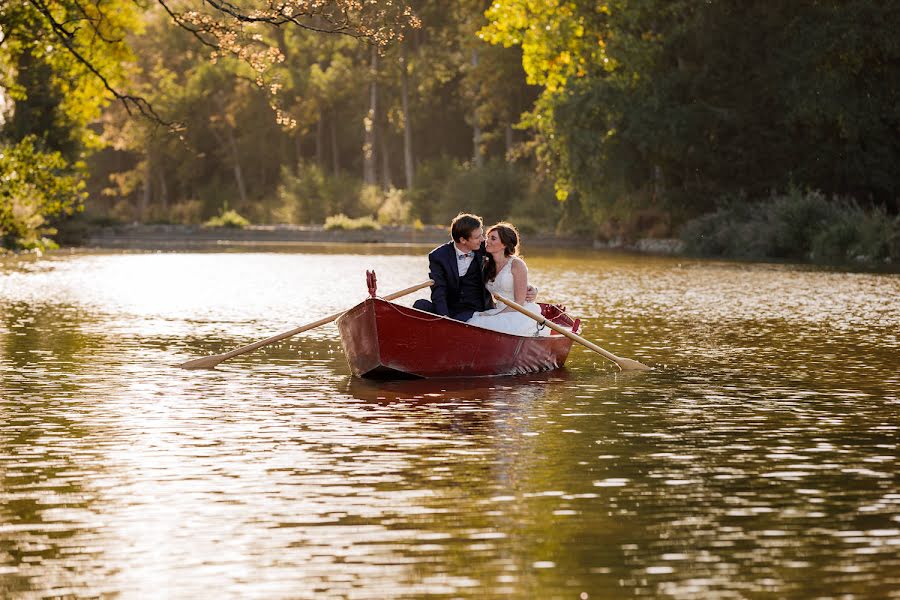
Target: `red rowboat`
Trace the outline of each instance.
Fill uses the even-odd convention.
[[[563,367],[572,345],[572,340],[555,332],[550,337],[525,337],[496,332],[412,308],[401,306],[377,297],[370,297],[344,313],[337,321],[343,348],[354,376],[375,379],[390,379],[510,375],[544,371]],[[579,324],[566,315],[560,306],[541,304],[542,314],[550,320],[564,327],[577,329]]]

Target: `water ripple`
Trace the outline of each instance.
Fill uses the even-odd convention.
[[[525,377],[376,383],[351,378],[333,324],[224,363],[215,371],[181,371],[172,366],[201,354],[219,353],[333,313],[366,294],[361,271],[376,267],[383,292],[416,284],[426,275],[421,248],[404,253],[186,254],[71,255],[0,265],[0,596],[12,598],[77,597],[263,598],[572,597],[674,596],[679,598],[896,596],[900,584],[900,496],[898,488],[900,277],[782,266],[697,262],[585,253],[528,254],[531,274],[544,300],[563,301],[586,322],[586,336],[618,354],[654,365],[650,373],[618,374],[608,360],[575,347],[565,370]]]

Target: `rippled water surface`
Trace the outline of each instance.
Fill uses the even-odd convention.
[[[900,598],[900,487],[897,474],[900,413],[900,277],[778,265],[703,262],[570,251],[529,253],[529,267],[543,301],[563,302],[586,323],[585,335],[610,351],[654,366],[652,372],[623,375],[601,356],[575,346],[564,370],[524,377],[373,383],[351,378],[333,324],[224,363],[213,371],[184,371],[173,366],[191,358],[227,351],[341,310],[365,298],[365,269],[376,269],[382,294],[426,279],[425,248],[356,247],[314,247],[292,253],[79,254],[0,262],[0,598],[220,598],[621,598],[637,596],[689,598]]]

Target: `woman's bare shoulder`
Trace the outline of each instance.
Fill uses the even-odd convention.
[[[524,260],[520,257],[512,257],[511,269],[514,271],[527,271],[527,266]]]

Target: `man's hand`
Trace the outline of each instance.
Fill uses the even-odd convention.
[[[529,284],[526,291],[525,302],[535,302],[537,296],[538,290],[537,288]]]

